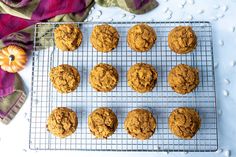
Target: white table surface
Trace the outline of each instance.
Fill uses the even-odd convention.
[[[218,152],[206,153],[176,153],[156,152],[145,153],[139,152],[92,152],[70,151],[33,151],[28,149],[30,102],[30,96],[14,120],[8,125],[0,124],[0,156],[7,155],[11,156],[16,155],[27,157],[30,156],[38,156],[42,157],[53,156],[75,156],[88,157],[95,156],[99,157],[112,156],[137,156],[157,156],[159,157],[166,156],[170,157],[175,156],[188,156],[195,157],[202,156],[213,157],[228,156],[227,152],[230,152],[229,156],[236,156],[236,113],[236,87],[236,29],[234,32],[232,27],[236,27],[236,0],[195,0],[193,4],[193,0],[158,0],[160,4],[158,8],[144,15],[134,15],[122,10],[118,8],[105,8],[95,5],[88,18],[89,21],[168,21],[191,20],[208,20],[212,22],[213,28],[214,54],[216,78],[217,102],[218,118],[219,150]],[[20,73],[28,89],[30,90],[31,74],[31,62],[29,62],[28,66]]]

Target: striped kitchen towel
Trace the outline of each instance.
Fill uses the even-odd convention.
[[[19,74],[15,73],[10,73],[3,71],[0,67],[0,121],[4,123],[4,124],[8,124],[15,116],[18,112],[24,103],[26,99],[26,90],[25,90],[23,82]]]

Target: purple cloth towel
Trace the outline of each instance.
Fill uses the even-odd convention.
[[[0,68],[0,97],[4,97],[12,93],[14,89],[14,85],[15,75],[13,73],[9,73],[4,71]]]
[[[22,81],[20,77],[17,73],[10,73],[3,71],[0,67],[0,121],[6,124],[7,124],[13,119],[20,109],[21,107],[24,103],[26,99],[26,93],[24,89],[25,89]]]

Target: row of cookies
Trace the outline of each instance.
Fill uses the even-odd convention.
[[[144,63],[137,63],[130,67],[127,73],[127,77],[128,85],[135,91],[141,93],[149,92],[153,90],[157,82],[158,77],[158,73],[152,65]],[[179,64],[171,69],[168,75],[168,82],[171,88],[176,92],[180,94],[186,94],[191,92],[198,86],[199,80],[198,69],[184,64]],[[80,75],[78,71],[74,66],[63,64],[56,67],[52,68],[49,74],[52,85],[56,88],[58,92],[63,93],[67,93],[72,92],[79,86],[80,80]],[[99,63],[91,71],[89,77],[89,83],[96,91],[101,92],[108,92],[113,90],[117,86],[119,79],[119,75],[116,69],[111,65],[103,63]]]
[[[151,49],[157,40],[157,36],[155,30],[150,26],[144,23],[140,23],[132,27],[128,30],[127,37],[127,42],[129,47],[133,50],[139,52],[145,52]],[[188,53],[192,51],[196,48],[197,42],[197,38],[195,33],[190,26],[177,26],[169,32],[168,37],[168,45],[171,50],[179,54],[184,54]],[[118,44],[119,40],[119,34],[117,30],[113,26],[106,24],[96,25],[93,29],[90,37],[90,41],[92,45],[97,51],[102,52],[109,52],[116,48]],[[82,41],[83,37],[82,33],[79,28],[75,25],[71,24],[64,24],[57,27],[54,32],[54,37],[55,43],[58,48],[63,51],[73,51],[79,47]]]
[[[175,135],[180,138],[185,139],[190,139],[196,134],[199,129],[201,125],[201,119],[198,113],[195,109],[186,107],[180,107],[173,110],[169,116],[168,121],[170,131]],[[155,132],[157,127],[157,123],[156,119],[150,111],[146,109],[134,109],[128,113],[124,121],[124,128],[128,134],[137,139],[142,140],[146,140],[150,138]],[[46,126],[49,132],[58,137],[63,138],[67,137],[74,133],[77,129],[78,123],[77,113],[70,109],[66,107],[58,107],[52,111],[47,120]],[[118,120],[116,114],[109,108],[105,107],[101,107],[94,110],[88,117],[88,127],[91,133],[97,138],[103,138],[105,139],[112,135],[116,130],[118,126]]]

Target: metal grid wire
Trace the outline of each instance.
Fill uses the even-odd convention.
[[[29,145],[31,149],[52,150],[63,150],[110,151],[193,151],[200,152],[217,150],[218,145],[217,130],[216,104],[215,99],[215,85],[213,64],[212,35],[211,24],[207,22],[152,22],[147,23],[154,28],[158,37],[157,41],[151,50],[146,53],[141,53],[133,52],[127,45],[126,37],[128,29],[133,26],[136,22],[111,22],[109,24],[117,28],[120,36],[118,47],[110,53],[98,53],[90,44],[89,39],[92,29],[96,25],[101,22],[85,23],[77,23],[83,34],[83,41],[81,46],[73,52],[62,52],[54,45],[53,38],[53,32],[59,23],[40,23],[35,26],[35,34],[33,58],[32,88],[31,103],[31,114],[30,137]],[[200,129],[196,135],[190,140],[182,140],[174,136],[170,131],[168,127],[168,117],[172,110],[180,106],[193,107],[199,112],[202,120],[202,124]],[[148,140],[142,141],[134,139],[127,134],[123,126],[124,120],[128,112],[135,108],[148,108],[154,115],[157,120],[157,128],[155,134]],[[47,132],[46,125],[47,118],[51,111],[58,106],[67,106],[77,112],[78,120],[78,128],[74,134],[64,139],[60,139]],[[176,93],[168,86],[167,79],[167,75],[171,68],[180,63],[187,64],[199,68],[200,84],[194,92],[186,95],[180,95]],[[140,62],[148,63],[154,66],[158,72],[159,78],[156,86],[152,92],[141,94],[135,92],[127,86],[126,74],[131,65]],[[107,139],[96,139],[90,132],[87,126],[87,119],[89,114],[95,109],[102,106],[106,106],[111,108],[116,114],[118,118],[119,124],[115,133]],[[53,88],[48,76],[50,69],[61,64],[68,64],[76,66],[81,76],[81,82],[76,91],[65,95],[60,94]],[[168,32],[173,28],[180,25],[190,25],[196,33],[198,38],[198,45],[194,52],[184,55],[178,55],[170,51],[167,44],[167,40]],[[106,93],[96,92],[92,89],[88,82],[89,73],[93,66],[102,62],[110,64],[116,67],[119,73],[119,82],[117,87],[111,92]],[[52,46],[42,46],[50,43],[53,44]],[[44,31],[48,32],[41,36]]]

